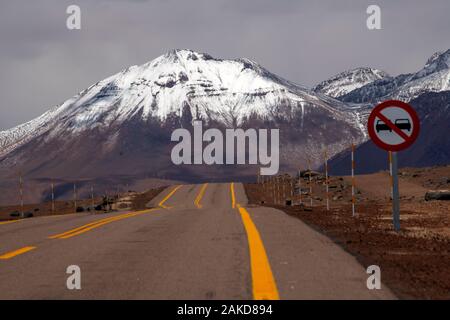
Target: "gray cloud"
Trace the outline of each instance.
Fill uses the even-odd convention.
[[[249,0],[102,0],[98,1],[78,0],[48,0],[32,1],[17,0],[0,3],[0,129],[6,129],[33,118],[92,84],[131,65],[144,63],[173,48],[190,48],[222,58],[248,57],[283,77],[309,87],[338,72],[360,66],[371,66],[396,74],[415,71],[421,67],[433,52],[450,48],[450,20],[447,16],[450,11],[450,2],[446,0],[351,1]],[[382,31],[370,31],[365,27],[366,9],[369,4],[378,4],[382,9]],[[70,31],[65,28],[66,9],[69,4],[78,4],[82,11],[82,31]]]

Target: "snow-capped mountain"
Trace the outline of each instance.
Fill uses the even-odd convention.
[[[206,125],[225,127],[275,127],[281,129],[281,164],[293,168],[305,162],[305,149],[313,164],[320,161],[323,145],[328,145],[331,154],[339,152],[352,140],[361,142],[365,139],[364,126],[357,109],[350,108],[344,103],[288,81],[268,71],[256,63],[247,59],[225,60],[213,58],[207,54],[186,50],[173,50],[143,65],[130,67],[93,85],[32,121],[0,133],[0,168],[9,173],[14,166],[30,175],[42,177],[59,176],[97,176],[115,174],[127,175],[154,172],[195,177],[203,176],[192,168],[175,168],[170,161],[170,134],[174,128],[182,126],[189,127],[193,119],[202,119]],[[215,167],[212,172],[218,176],[224,175]]]
[[[392,99],[396,99],[405,101],[409,101],[427,92],[438,92],[445,91],[450,89],[450,50],[433,54],[428,60],[425,66],[417,72],[408,74],[404,74],[394,77],[387,77],[377,80],[339,97],[340,101],[356,103],[376,103],[385,100]]]
[[[389,77],[389,75],[383,71],[371,68],[364,67],[366,68],[358,68],[346,71],[338,74],[322,82],[315,86],[313,90],[320,93],[327,95],[331,97],[338,98],[349,93],[354,90],[362,87],[377,80],[383,79]]]

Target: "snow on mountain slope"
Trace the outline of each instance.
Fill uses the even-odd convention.
[[[397,99],[405,101],[409,101],[427,92],[438,92],[445,91],[450,89],[450,49],[442,53],[439,52],[432,55],[428,60],[424,68],[415,73],[408,74],[404,74],[394,77],[388,77],[381,79],[375,81],[339,97],[340,101],[355,103],[376,103],[384,100],[393,99]]]
[[[322,93],[331,97],[337,98],[342,96],[356,89],[364,86],[377,80],[382,79],[390,76],[383,71],[371,68],[357,68],[352,70],[351,70],[340,73],[334,76],[329,79],[322,82],[315,87],[313,91]]]
[[[123,123],[137,117],[145,121],[152,117],[163,121],[172,114],[182,116],[183,106],[188,106],[192,115],[196,118],[219,121],[229,126],[239,125],[243,120],[254,115],[264,118],[273,117],[273,107],[278,106],[299,110],[303,113],[310,109],[317,108],[357,129],[362,130],[357,111],[336,100],[321,95],[276,76],[254,62],[247,59],[225,60],[213,58],[207,54],[186,50],[173,50],[143,65],[130,67],[95,84],[60,105],[53,108],[41,116],[31,121],[0,133],[0,155],[6,155],[39,135],[48,141],[55,137],[79,135],[88,130],[118,127]]]

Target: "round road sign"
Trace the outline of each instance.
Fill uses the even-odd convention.
[[[372,111],[368,119],[368,133],[373,142],[380,148],[390,151],[398,151],[408,148],[417,138],[419,133],[420,125],[419,119],[413,108],[409,105],[401,101],[395,100],[388,100],[376,106]]]

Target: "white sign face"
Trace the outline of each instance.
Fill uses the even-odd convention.
[[[398,107],[393,106],[383,109],[380,113],[385,117],[408,137],[410,137],[415,129],[412,117],[407,111],[403,109]],[[382,142],[389,145],[397,145],[401,144],[405,142],[405,137],[403,137],[389,126],[381,119],[377,115],[373,124],[373,128],[375,133]]]

